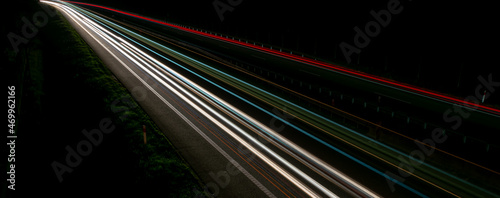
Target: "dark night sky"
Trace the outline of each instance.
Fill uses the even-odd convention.
[[[376,74],[390,73],[397,80],[448,93],[458,94],[463,97],[474,94],[475,88],[479,83],[477,79],[478,75],[487,76],[492,72],[494,81],[500,81],[500,76],[498,60],[498,38],[500,34],[497,29],[499,16],[498,6],[491,1],[487,2],[467,1],[443,1],[399,0],[403,9],[401,13],[392,16],[392,20],[376,37],[372,38],[370,44],[361,50],[361,64]],[[353,45],[354,29],[355,25],[363,29],[366,23],[374,20],[370,14],[371,10],[377,11],[387,8],[387,3],[392,0],[364,0],[323,1],[315,0],[302,1],[266,0],[242,0],[241,4],[234,7],[234,11],[224,13],[225,20],[221,22],[213,5],[214,1],[225,3],[229,0],[178,0],[170,1],[146,0],[76,0],[133,12],[142,15],[245,38],[275,45],[316,56],[342,65],[346,61],[338,47],[342,41]],[[10,32],[20,33],[22,17],[31,17],[34,13],[30,10],[23,9],[31,0],[8,1],[14,6],[5,5],[3,14],[4,22],[1,27],[4,37],[4,46],[10,49],[10,44],[6,35]],[[19,75],[11,75],[18,65],[7,65],[4,58],[0,72],[8,75],[4,78],[15,78]],[[491,103],[500,104],[500,90],[490,99]],[[454,91],[458,77],[461,72],[462,86]],[[421,80],[415,83],[416,74],[421,64]],[[365,69],[352,64],[347,66],[357,69]],[[50,42],[44,44],[50,47]],[[16,81],[9,79],[9,83]],[[358,57],[353,55],[353,60]],[[335,60],[335,50],[337,55]]]
[[[390,23],[376,36],[372,38],[370,44],[361,50],[361,59],[360,64],[379,75],[386,73],[396,74],[394,79],[403,81],[414,78],[421,64],[421,78],[426,79],[427,84],[443,83],[443,89],[456,83],[462,66],[462,79],[471,79],[468,83],[472,88],[463,87],[467,92],[477,86],[477,75],[487,75],[497,69],[495,49],[499,32],[494,29],[500,18],[495,6],[469,1],[454,1],[444,2],[416,0],[398,0],[403,8],[401,13],[392,15]],[[227,0],[179,0],[175,1],[133,0],[77,0],[111,7],[169,21],[267,43],[315,56],[344,66],[346,61],[338,46],[342,41],[352,45],[355,34],[353,28],[357,26],[364,29],[366,23],[375,20],[370,14],[371,10],[378,11],[387,8],[388,0],[363,1],[359,0],[341,1],[293,1],[275,0],[271,1],[257,0],[241,0],[240,4],[234,7],[233,11],[224,13],[225,21],[220,20],[212,2],[219,1],[228,5]],[[357,54],[350,56],[354,61],[348,66],[359,69],[356,65]],[[417,85],[427,87],[426,83]]]
[[[372,38],[370,44],[361,50],[361,63],[379,72],[390,72],[399,74],[401,79],[415,78],[420,63],[422,78],[433,79],[433,83],[445,80],[450,84],[455,84],[463,65],[462,79],[473,79],[470,84],[474,84],[477,76],[491,73],[495,57],[491,50],[492,43],[498,35],[493,26],[498,18],[498,12],[493,12],[494,5],[479,4],[468,1],[443,2],[415,0],[400,0],[401,13],[392,15],[390,23],[376,36]],[[350,1],[284,1],[242,0],[241,4],[233,7],[233,11],[224,13],[225,20],[221,22],[213,5],[214,0],[196,1],[174,1],[168,2],[147,0],[139,1],[142,6],[138,6],[137,1],[109,0],[105,1],[89,0],[80,0],[86,2],[92,2],[159,18],[164,20],[186,24],[197,27],[276,45],[310,54],[316,52],[318,57],[337,62],[341,64],[346,60],[337,48],[337,60],[334,59],[335,49],[342,41],[352,44],[355,33],[353,29],[356,25],[363,30],[366,23],[375,20],[370,14],[371,10],[377,11],[387,8],[389,0],[365,1],[356,0]],[[383,66],[388,63],[388,70]],[[228,4],[226,0],[219,1]],[[357,55],[352,55],[354,61]]]
[[[241,4],[235,6],[233,11],[224,13],[225,20],[221,22],[212,4],[215,0],[195,1],[160,1],[144,0],[140,1],[108,0],[104,1],[92,0],[80,0],[80,1],[106,5],[147,15],[156,16],[157,18],[189,24],[197,27],[235,34],[254,36],[259,32],[260,37],[271,32],[271,40],[279,40],[280,34],[291,35],[297,35],[304,42],[317,40],[321,47],[330,48],[337,45],[343,41],[351,43],[355,33],[352,27],[357,26],[363,29],[367,22],[374,20],[370,14],[371,10],[377,11],[387,8],[388,0],[366,1],[282,1],[242,0]],[[494,34],[492,27],[498,15],[492,12],[492,5],[480,5],[467,1],[440,3],[434,1],[408,0],[400,0],[403,12],[393,16],[388,26],[382,29],[381,33],[373,39],[369,46],[362,50],[362,54],[369,55],[370,51],[382,52],[389,54],[404,51],[411,53],[430,54],[437,55],[461,53],[486,46]],[[443,57],[444,59],[455,58],[459,57]],[[226,0],[219,1],[227,4]]]

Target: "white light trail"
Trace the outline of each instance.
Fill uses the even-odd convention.
[[[210,107],[197,99],[181,87],[170,80],[169,78],[165,77],[164,78],[193,99],[194,102],[176,90],[156,75],[147,69],[143,69],[167,88],[173,92],[199,112],[246,147],[253,152],[269,165],[293,183],[311,197],[320,197],[305,185],[263,154],[257,149],[238,136],[227,127],[212,116],[195,103],[200,104],[218,117],[223,120],[229,125],[237,130],[241,133],[246,133],[241,129],[218,113]],[[128,44],[128,42],[124,40],[96,24],[80,14],[73,11],[73,16],[77,15],[88,22],[80,21],[82,22],[108,42],[120,52],[127,57],[138,66],[145,68],[144,64],[149,65],[144,62],[132,52],[126,53],[127,49],[123,47],[108,35],[111,35],[121,42]],[[266,147],[265,148],[267,151],[273,153],[275,157],[279,157],[283,162],[289,164],[290,167],[294,167],[296,171],[297,171],[308,177],[308,176],[303,173],[292,165],[285,161],[279,156]],[[71,13],[72,11],[63,7],[64,11]],[[137,60],[141,60],[142,64],[137,61]],[[132,58],[130,55],[134,56],[136,59]],[[92,27],[86,23],[92,24]],[[337,197],[332,193],[333,197]],[[99,27],[99,30],[95,29]]]
[[[146,87],[168,106],[178,115],[201,136],[208,142],[231,163],[242,173],[260,189],[269,197],[273,198],[277,197],[271,192],[254,177],[228,154],[221,148],[203,132],[187,118],[181,113],[171,104],[167,101],[157,92],[131,69],[119,58],[114,54],[103,44],[98,40],[91,34],[72,16],[70,16],[76,23],[92,37],[109,53],[124,66],[130,72]],[[66,9],[57,4],[53,5],[61,9]],[[65,10],[67,14],[71,14],[69,11]],[[52,4],[52,2],[48,2],[44,1],[47,3]]]
[[[228,114],[236,113],[238,117],[232,117],[239,120],[240,123],[251,123],[248,127],[255,131],[263,130],[282,143],[277,143],[276,140],[267,139],[280,145],[282,144],[286,146],[281,148],[309,167],[313,169],[319,174],[333,182],[335,181],[328,175],[333,175],[335,178],[340,179],[349,185],[361,191],[366,195],[370,197],[379,197],[377,195],[307,151],[287,139],[248,115],[189,80],[139,49],[135,47],[122,38],[109,31],[86,17],[68,7],[56,5],[73,17],[73,20],[78,19],[90,29],[100,36],[123,55],[140,67],[152,77],[174,93],[232,137],[253,152],[271,167],[281,174],[311,197],[320,197],[308,187],[297,179],[260,151],[263,150],[283,164],[317,188],[330,197],[337,197],[337,196],[315,180],[278,155],[273,151],[251,136],[242,129],[184,88],[185,87],[194,92],[196,91],[201,93],[199,96],[207,100],[212,100],[211,105],[218,105]],[[238,132],[260,148],[256,148],[232,131],[234,130]],[[154,68],[158,66],[165,69],[168,73],[161,72]],[[88,32],[81,24],[77,22],[84,30]],[[159,94],[155,93],[158,97],[162,98]],[[55,3],[43,1],[51,4]],[[317,166],[311,165],[312,162]]]

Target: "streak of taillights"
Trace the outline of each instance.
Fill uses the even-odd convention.
[[[157,20],[106,7],[98,5],[86,3],[69,1],[63,1],[66,2],[84,5],[91,6],[123,14],[145,20],[192,33],[215,39],[242,46],[263,52],[286,58],[318,67],[338,72],[342,74],[379,84],[384,86],[388,86],[406,92],[416,94],[420,94],[425,97],[436,100],[440,100],[444,102],[460,105],[472,110],[478,109],[491,115],[500,116],[500,109],[497,109],[479,104],[440,94],[436,92],[426,90],[410,85],[401,83],[391,80],[386,79],[370,74],[360,72],[324,62],[292,54],[287,53],[277,50],[251,44],[244,42],[223,37],[196,30]]]

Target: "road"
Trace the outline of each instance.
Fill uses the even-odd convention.
[[[221,62],[186,50],[179,50],[180,46],[166,46],[154,39],[145,37],[143,32],[139,33],[88,11],[67,3],[43,1],[58,8],[73,25],[117,77],[129,90],[142,89],[148,94],[138,101],[174,144],[207,185],[205,190],[217,196],[226,197],[252,196],[257,197],[341,197],[352,196],[356,197],[401,196],[406,193],[415,196],[440,195],[455,196],[474,195],[495,196],[492,192],[479,185],[470,183],[428,163],[422,162],[413,170],[405,169],[398,165],[400,156],[409,156],[398,150],[381,143],[366,135],[341,125],[283,98],[279,94],[248,82],[249,78],[244,71],[230,73],[220,67]],[[393,169],[414,176],[407,183],[383,171]],[[393,192],[387,188],[387,181],[394,182],[405,190]],[[273,55],[299,61],[305,61],[294,56],[271,53]],[[346,166],[352,167],[347,171]]]
[[[209,171],[209,175],[221,181],[218,185],[223,188],[232,180],[226,178],[240,172],[259,190],[248,188],[238,190],[226,191],[253,195],[257,197],[264,195],[274,197],[282,193],[288,196],[309,196],[313,197],[322,196],[334,197],[338,195],[330,191],[334,186],[324,187],[299,168],[292,164],[262,143],[249,135],[249,131],[245,131],[242,126],[255,132],[262,131],[272,133],[273,131],[250,117],[203,88],[181,75],[124,39],[69,8],[61,7],[67,14],[68,18],[75,22],[96,42],[100,45],[130,73],[134,77],[158,97],[160,101],[186,123],[184,126],[175,127],[181,129],[192,128],[208,145],[200,144],[200,138],[188,140],[198,145],[196,149],[205,149],[211,145],[216,151],[203,154],[210,157],[212,161],[222,162],[227,165],[222,167],[222,172]],[[311,155],[305,155],[300,158],[305,164],[312,163],[320,167],[325,174],[333,175],[328,178],[334,182],[333,176],[339,177],[342,181],[348,179],[345,175],[328,166]],[[246,154],[242,151],[249,150],[259,158],[252,161],[248,160],[247,166],[253,167],[257,173],[250,174],[248,170],[234,159],[227,151],[229,149],[242,150],[234,154]],[[279,146],[277,141],[288,142],[282,137],[266,143],[273,143]],[[281,187],[280,180],[286,180],[290,186],[286,188]],[[364,188],[353,181],[347,182],[359,189]],[[295,150],[302,150],[289,142],[287,146]],[[215,194],[219,194],[218,187],[211,187]],[[233,145],[223,149],[218,145]],[[279,186],[272,190],[265,186]],[[150,84],[155,84],[159,85],[155,90]],[[254,175],[260,175],[264,178],[256,179]],[[270,180],[268,184],[262,184],[261,181]],[[166,114],[160,117],[171,117]],[[214,138],[219,140],[216,145]],[[191,121],[198,119],[198,123]],[[185,132],[187,130],[177,130]],[[214,156],[214,152],[219,154]],[[260,196],[257,192],[262,192]],[[232,121],[228,119],[236,119]]]

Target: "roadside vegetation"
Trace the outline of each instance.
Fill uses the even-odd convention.
[[[64,196],[84,194],[100,197],[104,195],[132,195],[137,193],[142,196],[159,195],[165,197],[194,197],[192,189],[200,187],[200,183],[195,174],[168,140],[144,111],[133,99],[131,95],[113,75],[61,14],[50,18],[48,24],[39,30],[38,35],[30,39],[28,44],[20,46],[17,54],[7,45],[4,51],[7,59],[6,70],[13,73],[8,77],[10,82],[16,83],[17,101],[17,135],[23,138],[28,146],[20,147],[31,158],[24,162],[29,164],[34,179],[28,182],[34,188],[44,188],[41,192]],[[91,130],[99,127],[99,119],[110,118],[115,127],[112,133],[104,135],[102,143],[94,148],[90,155],[83,157],[82,163],[70,173],[64,173],[62,183],[58,181],[50,165],[54,161],[64,162],[66,155],[65,145],[74,146],[86,137],[82,134],[82,130]],[[30,8],[34,11],[26,11],[18,15],[17,20],[21,21],[21,16],[30,16],[37,11],[41,10],[37,4],[32,3]],[[147,145],[143,141],[143,124],[147,131]],[[10,26],[13,30],[18,30],[20,26]],[[117,106],[127,110],[116,111]],[[19,181],[24,178],[20,174]]]

